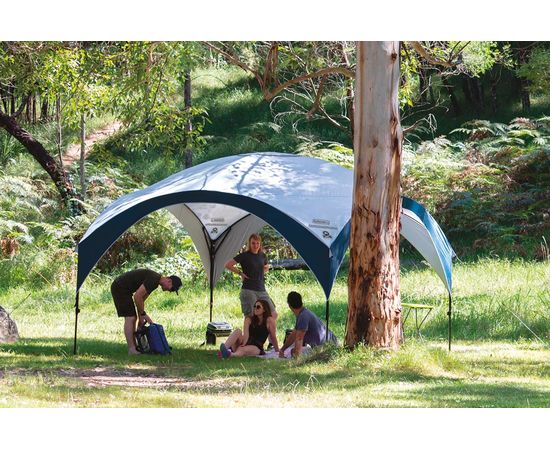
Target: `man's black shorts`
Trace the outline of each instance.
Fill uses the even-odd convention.
[[[133,300],[133,293],[128,290],[118,287],[114,282],[111,286],[111,291],[114,301],[118,316],[119,317],[137,317],[135,306]]]

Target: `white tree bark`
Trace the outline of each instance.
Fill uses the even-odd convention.
[[[399,259],[400,215],[400,179],[402,144],[402,133],[400,125],[398,99],[399,73],[399,42],[358,42],[357,47],[357,64],[356,75],[354,151],[355,155],[353,204],[352,211],[348,289],[349,300],[345,345],[352,348],[361,342],[377,347],[397,349],[401,341],[401,317]]]

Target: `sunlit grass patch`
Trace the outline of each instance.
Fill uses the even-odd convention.
[[[402,293],[418,303],[434,302],[436,306],[418,336],[410,319],[405,325],[405,342],[396,353],[361,347],[351,352],[340,347],[319,350],[297,361],[263,360],[258,358],[218,360],[215,347],[203,345],[209,312],[209,296],[206,284],[201,280],[184,286],[178,297],[168,293],[156,292],[148,299],[147,308],[153,319],[164,325],[173,353],[169,356],[127,356],[122,330],[122,320],[117,317],[110,297],[108,276],[92,276],[82,288],[80,301],[78,356],[72,354],[74,327],[74,297],[70,287],[37,290],[26,300],[26,289],[17,288],[0,293],[0,302],[8,311],[25,300],[13,313],[22,339],[17,343],[0,345],[0,406],[121,407],[145,406],[168,407],[460,407],[550,407],[550,372],[546,305],[545,264],[484,260],[476,264],[457,264],[455,268],[454,339],[452,353],[447,350],[447,304],[441,282],[430,270],[420,267],[403,270]],[[281,341],[286,328],[292,328],[295,318],[286,306],[286,295],[291,289],[301,292],[308,307],[324,319],[326,303],[322,289],[307,271],[268,274],[267,287],[279,310],[278,334]],[[236,327],[242,326],[238,280],[230,278],[215,288],[213,320],[226,320]],[[342,344],[344,339],[347,308],[346,276],[339,276],[330,301],[330,325]],[[540,335],[542,342],[532,335],[511,311]]]

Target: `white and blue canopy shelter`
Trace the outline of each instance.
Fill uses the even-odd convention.
[[[79,291],[87,276],[102,256],[125,231],[138,221],[154,211],[165,208],[180,221],[191,237],[204,265],[210,288],[210,321],[212,321],[213,289],[224,269],[224,264],[238,252],[250,234],[259,231],[266,223],[274,228],[295,248],[322,286],[326,297],[326,320],[328,329],[330,292],[349,243],[353,182],[353,171],[316,158],[281,153],[254,153],[221,158],[186,169],[146,188],[123,196],[106,208],[90,226],[78,245],[78,266],[76,291],[74,351],[76,355],[77,329],[79,306]],[[402,198],[401,233],[421,254],[441,278],[449,294],[449,349],[451,337],[450,323],[452,280],[452,259],[454,253],[447,239],[436,222],[420,204],[408,198]]]

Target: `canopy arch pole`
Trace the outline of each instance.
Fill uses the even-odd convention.
[[[214,273],[214,267],[215,257],[212,251],[212,248],[210,248],[210,276],[209,289],[210,293],[209,314],[209,322],[212,322],[213,312],[213,293],[214,287],[212,281]]]
[[[78,315],[80,311],[79,306],[79,291],[76,292],[75,305],[75,322],[74,339],[73,354],[76,355],[77,353],[77,333]]]
[[[248,197],[240,196],[236,194],[206,191],[189,191],[167,194],[144,201],[126,210],[122,219],[110,224],[109,234],[103,228],[106,223],[95,229],[92,234],[81,240],[78,246],[79,254],[77,289],[82,285],[85,279],[100,258],[124,231],[151,212],[167,206],[179,203],[218,203],[236,207],[253,214],[278,231],[302,256],[325,291],[325,296],[329,293],[333,280],[330,268],[325,262],[328,249],[310,229],[268,203]],[[91,236],[100,236],[100,242],[92,241]]]

